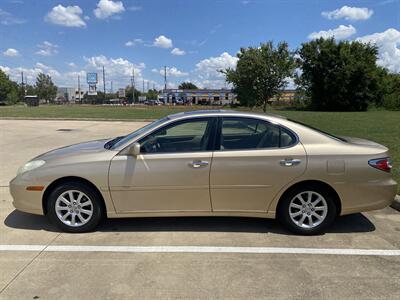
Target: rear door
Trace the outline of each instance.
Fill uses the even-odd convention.
[[[225,117],[220,120],[220,131],[217,148],[214,153],[210,179],[210,189],[213,211],[261,212],[265,212],[273,198],[281,188],[304,172],[306,167],[306,154],[303,146],[299,143],[295,134],[282,127],[260,119],[243,117]]]

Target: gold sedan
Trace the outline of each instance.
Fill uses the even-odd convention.
[[[393,200],[398,186],[390,174],[391,166],[387,148],[370,141],[346,137],[336,137],[282,117],[222,110],[210,110],[175,114],[156,121],[126,136],[78,144],[51,151],[35,158],[20,168],[18,175],[10,182],[10,190],[14,200],[13,204],[18,210],[46,216],[64,231],[81,232],[93,230],[105,218],[172,216],[239,216],[269,218],[277,218],[291,231],[302,234],[315,234],[323,231],[340,215],[384,208]]]

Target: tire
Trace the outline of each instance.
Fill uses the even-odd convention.
[[[94,230],[103,219],[104,213],[102,202],[98,194],[98,192],[88,185],[78,182],[72,182],[61,184],[52,190],[47,201],[47,215],[51,222],[63,231],[67,232],[76,233],[88,232]]]
[[[317,185],[305,185],[294,189],[284,194],[279,205],[278,212],[278,219],[287,229],[294,233],[302,235],[312,235],[324,233],[326,229],[330,226],[337,216],[337,208],[333,196],[324,189]],[[311,194],[311,203],[309,200]]]

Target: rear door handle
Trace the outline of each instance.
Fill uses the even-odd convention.
[[[203,167],[208,166],[209,162],[207,161],[194,161],[190,163],[189,162],[189,166],[193,168],[199,168]]]
[[[281,166],[289,167],[297,165],[301,163],[301,160],[299,159],[283,159],[285,160],[281,160],[280,163]]]

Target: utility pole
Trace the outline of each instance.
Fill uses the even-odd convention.
[[[149,81],[147,81],[147,93],[149,90]]]
[[[105,78],[105,74],[104,65],[103,68],[103,91],[104,95],[103,96],[103,100],[107,99],[106,98],[106,87]]]
[[[113,93],[113,81],[111,81],[111,93]]]
[[[132,80],[131,84],[132,88],[132,102],[135,103],[135,80],[134,67],[132,70],[132,76],[131,80]]]
[[[78,91],[79,103],[81,103],[81,94],[80,79],[80,75],[78,75]]]
[[[164,67],[164,90],[168,89],[167,88],[167,70],[165,65]]]
[[[142,91],[144,94],[144,78],[143,80],[142,83],[143,81]]]
[[[21,74],[21,80],[22,78],[21,85],[23,91],[23,95],[25,99],[25,97],[26,91],[24,85],[24,75],[22,71]]]

